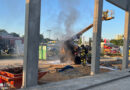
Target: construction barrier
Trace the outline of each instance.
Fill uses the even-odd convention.
[[[47,46],[39,46],[39,59],[42,60],[46,60],[47,58]]]
[[[129,50],[129,56],[130,54],[130,48]]]

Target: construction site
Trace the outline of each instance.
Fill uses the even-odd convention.
[[[130,70],[129,68],[130,64],[130,13],[130,4],[129,0],[94,0],[94,8],[93,23],[92,23],[77,31],[73,30],[72,29],[78,15],[74,7],[77,7],[77,4],[73,4],[78,0],[75,1],[73,0],[69,2],[64,0],[59,1],[60,7],[61,7],[61,11],[58,16],[59,20],[57,28],[62,29],[60,28],[62,21],[66,32],[66,34],[63,34],[62,30],[57,32],[55,36],[61,37],[58,39],[52,39],[51,34],[51,30],[48,29],[48,37],[41,40],[38,38],[41,36],[40,31],[41,30],[40,25],[41,21],[40,17],[41,17],[42,0],[25,0],[26,4],[25,9],[26,7],[25,16],[25,28],[23,37],[9,33],[4,30],[0,30],[0,90],[18,90],[16,89],[25,90],[84,90],[129,90]],[[102,38],[102,22],[107,24],[113,22],[117,15],[115,15],[116,11],[110,10],[109,9],[105,10],[103,8],[105,3],[107,2],[125,11],[124,35],[117,35],[117,39],[110,39]],[[93,35],[86,42],[83,36],[87,37],[86,34],[91,31]],[[66,15],[66,10],[68,12]]]

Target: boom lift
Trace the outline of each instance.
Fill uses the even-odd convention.
[[[73,50],[76,44],[75,44],[74,40],[76,39],[80,39],[80,36],[84,33],[86,32],[93,27],[93,24],[90,24],[90,25],[79,32],[75,35],[73,36],[69,39],[63,42],[65,43],[63,44],[61,50],[60,51],[61,57],[61,61],[65,62],[64,58],[65,59],[67,57],[70,59],[70,58],[73,59],[74,59]],[[102,15],[102,21],[106,21],[114,19],[113,14],[113,12],[108,10],[106,11],[104,11]],[[70,57],[67,56],[72,56]]]

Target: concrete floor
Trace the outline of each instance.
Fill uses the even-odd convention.
[[[104,73],[102,74],[98,74],[94,76],[88,76],[82,77],[75,79],[68,80],[52,83],[42,85],[29,88],[23,89],[20,90],[130,90],[130,73],[129,71],[130,69],[126,69],[128,70],[121,71],[117,71]]]
[[[113,82],[104,84],[90,88],[91,89],[85,89],[88,90],[130,90],[130,77],[126,77],[126,78],[114,81]]]
[[[114,76],[115,78],[117,75],[121,75],[119,74],[114,74],[110,72],[111,73],[106,74],[106,76],[100,75],[99,74],[97,79],[97,77],[89,78],[91,77],[85,77],[81,78],[82,83],[81,84],[83,85],[78,84],[77,80],[67,81],[63,81],[63,82],[56,84],[56,86],[54,86],[55,84],[53,85],[52,83],[51,85],[55,87],[50,88],[52,87],[49,88],[49,89],[45,86],[49,86],[47,85],[44,86],[44,84],[42,88],[42,86],[37,89],[38,90],[39,90],[44,87],[46,87],[43,89],[46,89],[51,90],[53,88],[55,90],[66,90],[61,87],[63,85],[63,87],[67,88],[67,90],[75,90],[77,85],[78,86],[80,86],[80,89],[82,86],[85,87],[84,90],[130,90],[130,84],[129,80],[130,82],[130,77],[128,77],[121,79],[106,83],[105,84],[103,83],[99,85],[94,85],[94,86],[92,85],[92,87],[85,89],[87,87],[91,86],[91,84],[94,84],[97,82],[98,83],[102,81],[101,78],[102,80],[104,76],[104,80],[103,80],[104,82],[106,78],[109,79],[107,78],[112,78],[112,80]],[[12,64],[12,65],[16,64],[14,65],[20,65],[24,62],[23,61],[22,59],[12,59],[14,60],[10,59],[3,59],[5,60],[0,60],[0,66],[4,66]],[[112,61],[116,59],[112,58],[114,59],[110,58],[101,58],[102,61],[109,61],[113,60]],[[74,82],[71,84],[75,84],[71,86],[69,83],[70,82]],[[68,84],[65,84],[64,86],[64,82],[68,82]],[[53,61],[49,61],[49,63],[55,62]],[[121,77],[123,75],[126,73],[122,73]],[[75,86],[75,88],[71,87],[74,86]],[[37,88],[33,89],[32,90],[37,90],[35,89]],[[79,78],[78,82],[80,80]],[[62,83],[62,85],[60,84]],[[30,90],[32,89],[28,89]],[[58,64],[58,61],[57,62]],[[42,63],[43,65],[43,62]],[[84,84],[85,83],[87,84]],[[79,89],[78,87],[77,88]]]

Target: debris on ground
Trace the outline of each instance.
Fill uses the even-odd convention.
[[[59,70],[59,72],[61,72],[65,71],[69,69],[74,69],[73,66],[68,65],[64,67]]]
[[[58,68],[62,68],[66,66],[60,65],[53,65],[53,67],[51,66],[50,65],[48,69],[52,71],[48,73],[42,78],[41,77],[40,84],[54,82],[65,80],[67,80],[77,78],[85,76],[90,76],[91,67],[86,65],[87,66],[77,65],[70,65],[74,68],[72,69],[67,69],[62,72],[57,71],[60,69]],[[111,71],[110,70],[106,69],[100,69],[101,74],[102,73]]]

